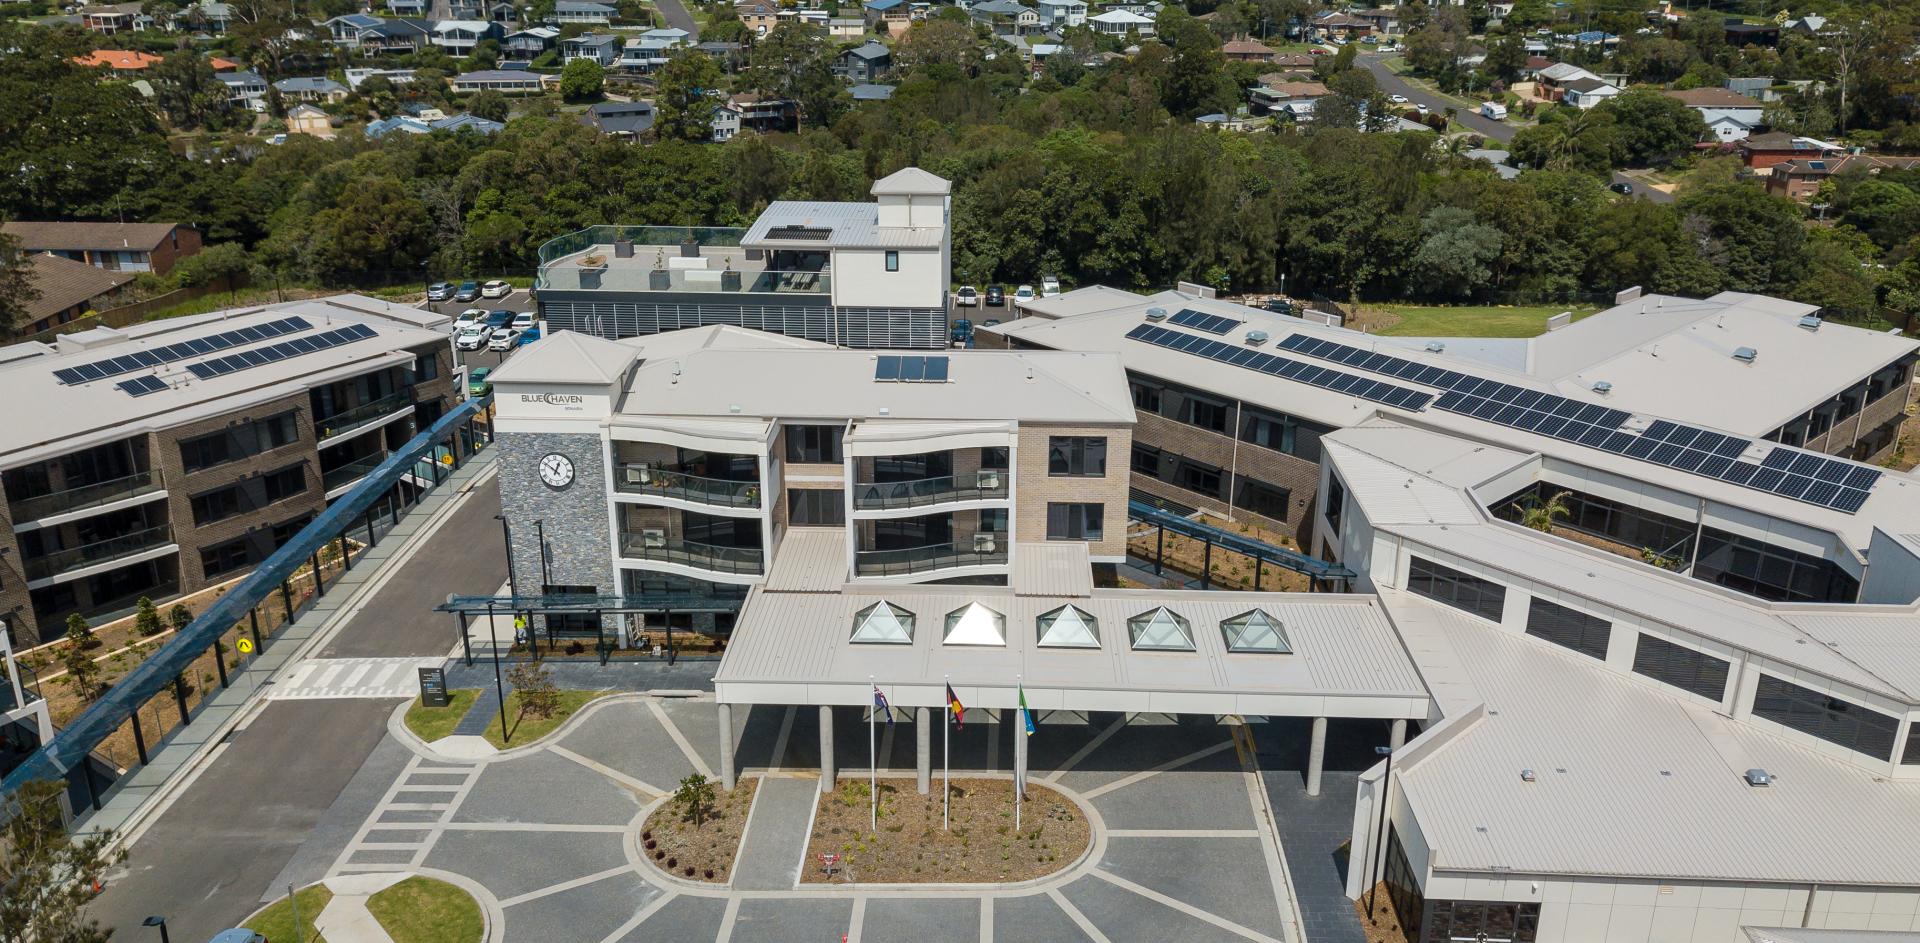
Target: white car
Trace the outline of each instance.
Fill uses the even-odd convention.
[[[511,327],[504,327],[493,330],[487,345],[489,351],[500,352],[511,351],[518,345],[522,332]]]
[[[515,315],[509,325],[515,331],[524,332],[534,327],[536,320],[535,314],[531,312],[522,312]]]
[[[1015,305],[1022,305],[1035,299],[1036,295],[1034,288],[1030,285],[1026,284],[1021,284],[1014,293],[1013,298]]]
[[[455,349],[463,351],[478,351],[487,346],[491,335],[490,330],[483,324],[475,324],[464,329],[455,337]]]
[[[1417,112],[1423,115],[1427,114],[1431,111],[1427,105],[1416,103],[1415,106]]]
[[[1406,96],[1397,94],[1389,95],[1389,101],[1395,104],[1406,104],[1409,100]]]
[[[481,290],[482,296],[489,299],[508,297],[514,290],[511,284],[503,280],[492,280],[484,283]]]
[[[1048,298],[1059,296],[1062,292],[1060,283],[1057,277],[1052,275],[1043,276],[1041,287],[1041,295]]]
[[[979,293],[975,287],[969,285],[960,288],[955,297],[955,303],[960,306],[976,306],[979,302]]]
[[[471,308],[463,311],[454,319],[453,326],[456,333],[477,325],[483,324],[489,314],[485,309]]]

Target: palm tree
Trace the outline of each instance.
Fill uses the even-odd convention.
[[[1520,522],[1523,526],[1550,534],[1557,520],[1572,515],[1566,501],[1572,492],[1562,490],[1543,501],[1537,493],[1528,496],[1522,501],[1514,503],[1513,507],[1519,514]]]

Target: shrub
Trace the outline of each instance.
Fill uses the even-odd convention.
[[[143,596],[138,599],[135,621],[136,632],[143,637],[150,637],[158,634],[164,630],[165,626],[157,609],[151,598]]]

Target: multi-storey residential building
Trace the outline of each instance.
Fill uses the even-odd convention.
[[[59,635],[69,613],[95,617],[126,610],[142,595],[158,599],[199,590],[243,574],[450,404],[453,394],[451,349],[437,315],[366,299],[343,296],[150,322],[123,329],[97,328],[63,336],[53,345],[23,345],[0,363],[0,387],[13,402],[42,404],[0,424],[0,610],[22,645]]]
[[[536,294],[542,316],[552,330],[570,330],[607,338],[643,336],[686,327],[722,324],[752,328],[850,347],[945,347],[949,333],[946,313],[951,247],[948,181],[910,167],[873,184],[874,203],[775,201],[747,229],[602,226],[559,237],[542,246]]]
[[[999,583],[1049,541],[1080,544],[1095,563],[1118,563],[1124,556],[1126,477],[1120,462],[1129,449],[1132,415],[1116,359],[1110,355],[958,351],[948,354],[875,354],[723,325],[614,342],[565,331],[516,356],[490,377],[499,400],[503,506],[518,526],[513,547],[518,573],[540,573],[540,552],[525,521],[543,520],[555,592],[639,593],[654,585],[713,595],[791,577],[875,585],[956,580]]]
[[[49,221],[42,222],[12,221],[0,225],[0,231],[16,239],[20,250],[30,253],[47,253],[109,270],[166,274],[180,258],[197,253],[202,246],[200,233],[190,225],[174,223],[124,223]]]

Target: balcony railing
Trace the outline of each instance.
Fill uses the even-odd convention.
[[[8,712],[43,699],[37,674],[30,663],[16,661],[24,701],[16,700],[14,690],[4,671],[0,671],[0,713]]]
[[[315,424],[317,440],[323,441],[361,428],[413,405],[410,392],[396,392],[318,420]]]
[[[26,559],[23,567],[29,580],[44,579],[78,567],[96,564],[130,556],[171,542],[170,528],[164,524],[106,540],[53,552],[44,556]]]
[[[599,264],[587,265],[573,259],[542,267],[536,289],[729,294],[787,294],[828,295],[831,290],[831,273],[822,270],[698,269],[656,269],[654,260],[603,257]]]
[[[14,501],[11,506],[12,517],[17,524],[91,507],[100,506],[160,489],[160,484],[151,471],[141,471],[124,477],[75,487],[45,495]]]
[[[758,482],[709,478],[640,464],[621,464],[616,471],[615,489],[623,493],[671,497],[704,504],[740,508],[756,508],[760,506],[761,489]]]
[[[544,265],[594,246],[611,246],[618,240],[630,241],[637,246],[679,246],[690,242],[703,247],[738,247],[747,229],[731,227],[630,226],[614,225],[597,225],[549,239],[538,251],[540,264]]]
[[[687,541],[659,541],[657,537],[651,541],[642,534],[623,533],[621,537],[622,555],[628,558],[674,563],[715,572],[742,574],[761,574],[764,567],[764,551],[760,548],[731,547]]]
[[[323,473],[324,490],[331,491],[364,477],[385,460],[387,456],[381,452],[375,452]]]
[[[993,534],[993,550],[976,549],[974,542],[940,544],[912,548],[856,551],[855,572],[861,576],[887,576],[915,574],[944,569],[1006,564],[1008,559],[1006,534]]]
[[[907,481],[862,483],[855,486],[854,507],[864,510],[912,508],[944,503],[1007,498],[1009,491],[1005,474],[990,472],[976,475],[939,477]]]

